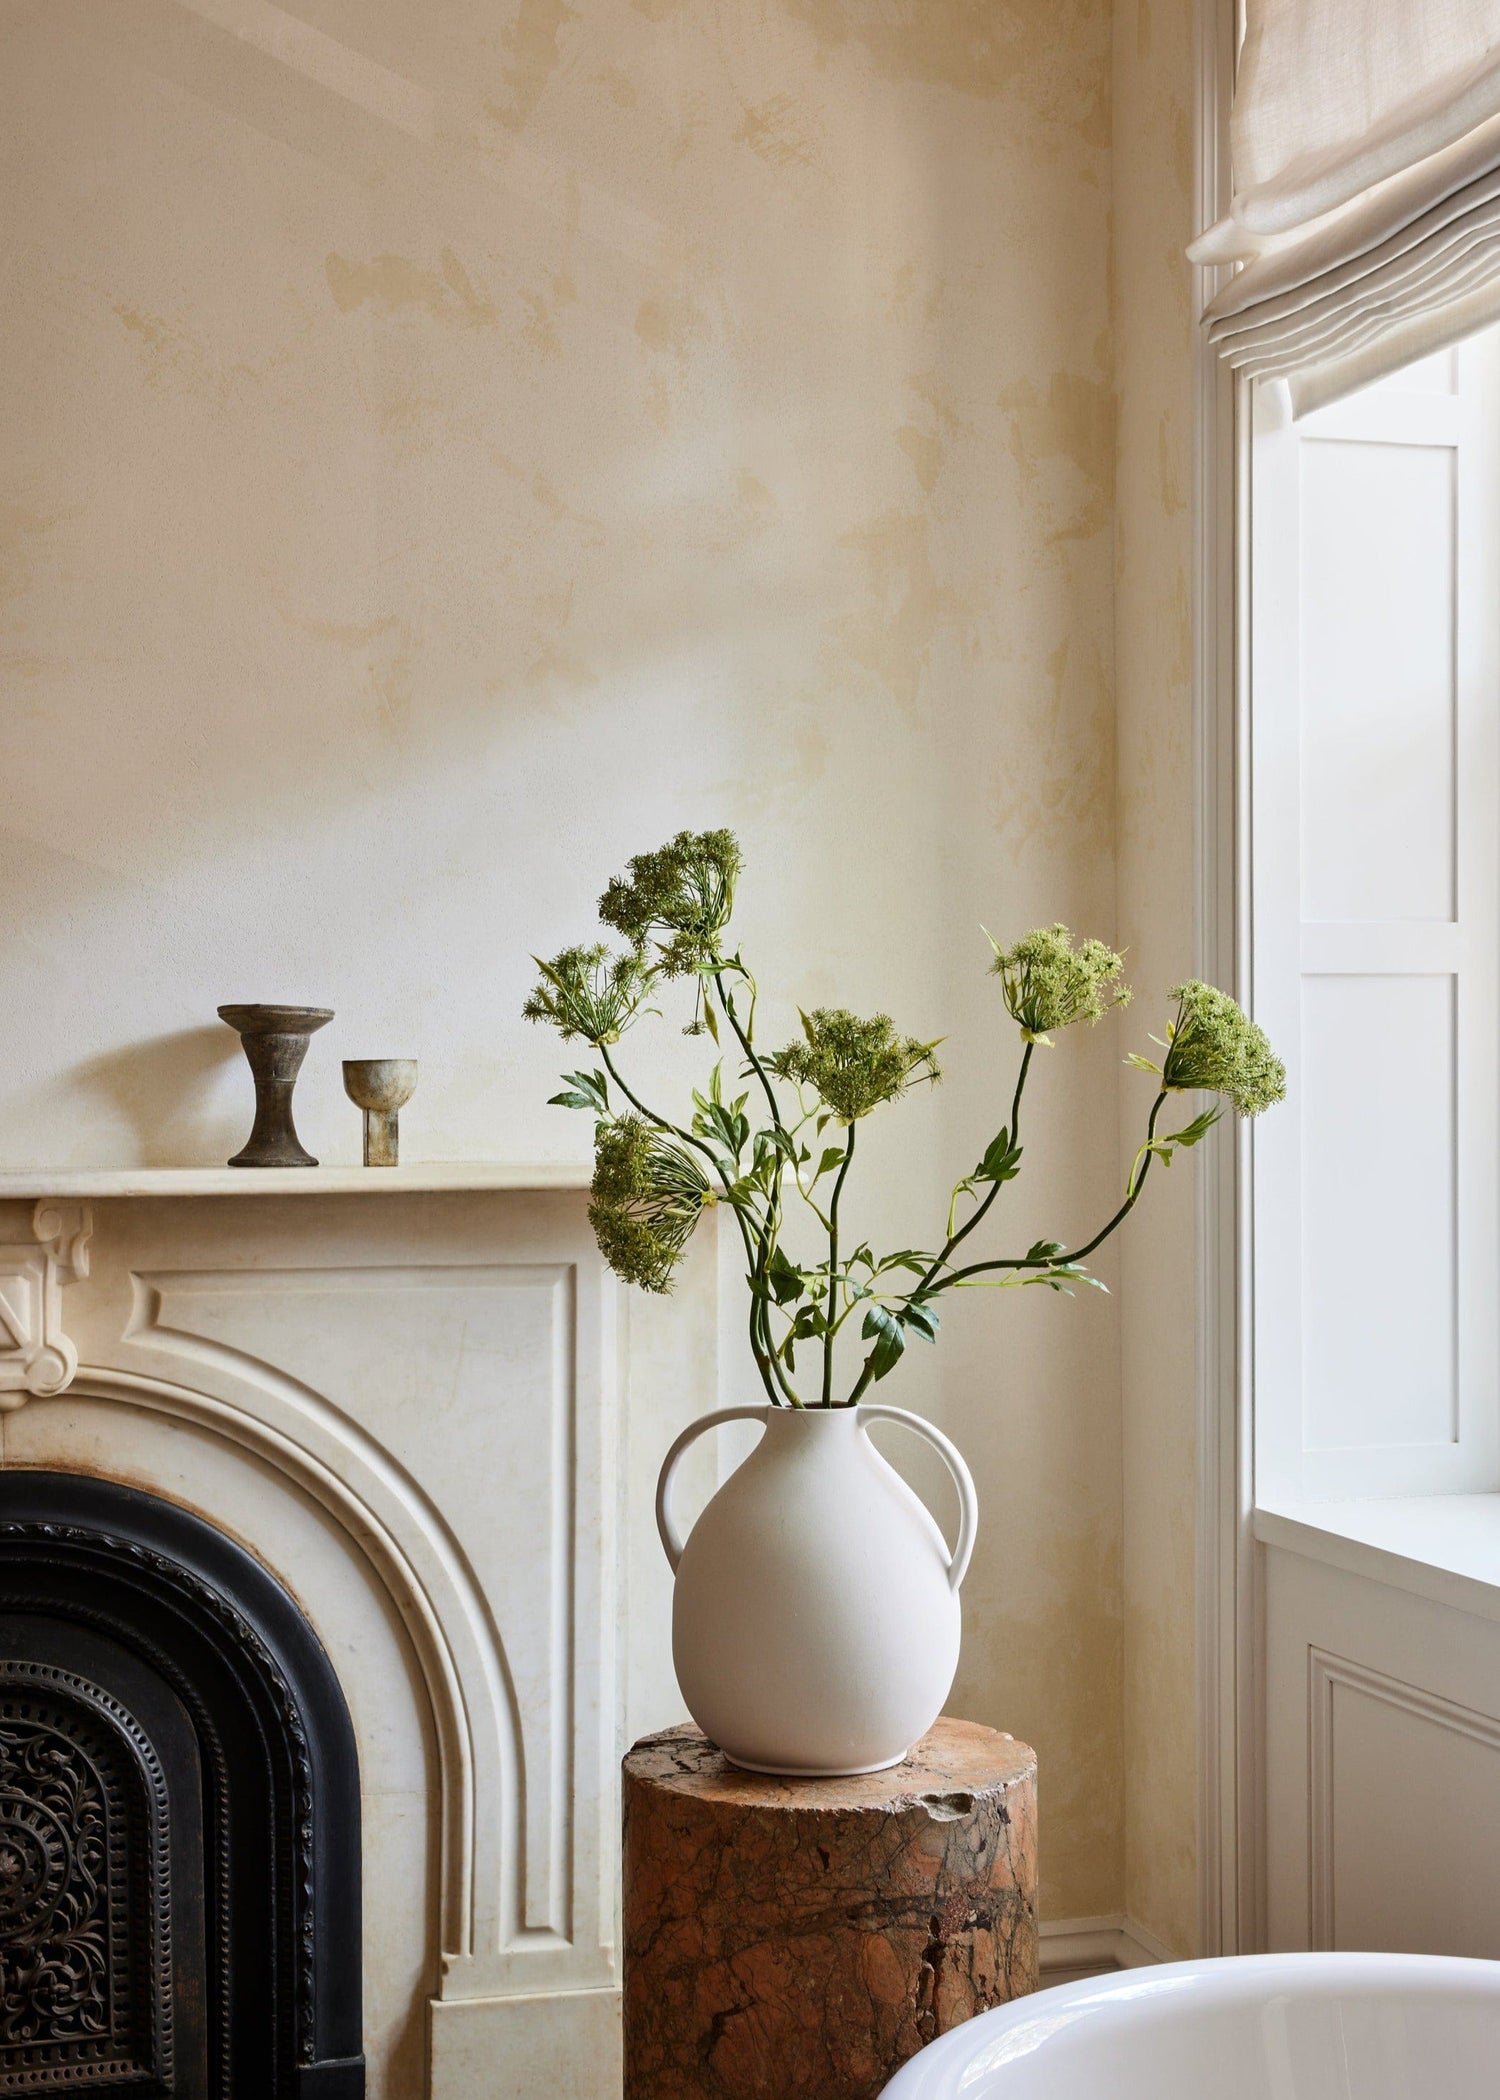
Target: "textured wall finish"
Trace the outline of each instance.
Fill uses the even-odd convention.
[[[335,1008],[298,1081],[298,1129],[324,1161],[357,1160],[360,1121],[338,1086],[341,1057],[416,1055],[423,1082],[403,1120],[404,1156],[581,1157],[585,1122],[548,1109],[556,1046],[517,1020],[529,964],[586,928],[592,898],[625,855],[692,821],[735,824],[751,859],[742,930],[764,978],[785,946],[767,1031],[829,997],[948,1039],[946,1085],[870,1132],[858,1227],[918,1243],[1006,1108],[1015,1062],[981,937],[1053,919],[1115,931],[1108,0],[194,0],[79,0],[7,9],[0,35],[0,122],[14,240],[0,327],[5,358],[0,861],[0,1164],[223,1162],[245,1135],[249,1087],[221,1000],[301,1000]],[[1043,1914],[1104,1915],[1122,1907],[1119,1407],[1114,1300],[973,1292],[889,1396],[934,1413],[974,1466],[984,1514],[954,1708],[1033,1742],[1043,1771]],[[1125,1170],[1115,1103],[1120,1024],[1046,1053],[1029,1114],[1027,1175],[1005,1199],[1019,1247],[1102,1219]],[[669,1019],[648,1057],[665,1080],[693,1053]]]

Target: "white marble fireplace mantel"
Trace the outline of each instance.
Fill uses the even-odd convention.
[[[588,1187],[592,1172],[587,1164],[444,1161],[383,1168],[344,1165],[303,1168],[237,1168],[226,1167],[130,1168],[58,1171],[34,1170],[0,1173],[0,1200],[80,1200],[123,1197],[372,1194],[579,1189]]]
[[[651,1540],[649,1476],[676,1427],[701,1411],[715,1372],[712,1244],[663,1321],[647,1310],[631,1333],[586,1223],[586,1168],[445,1162],[385,1169],[121,1169],[0,1175],[0,1466],[83,1472],[142,1488],[201,1514],[249,1548],[296,1596],[340,1674],[359,1742],[364,1838],[364,1987],[370,2100],[602,2099],[618,2090],[616,1896],[618,1757],[627,1734],[679,1716],[668,1653],[669,1584]],[[634,1449],[626,1431],[632,1385],[645,1406]]]

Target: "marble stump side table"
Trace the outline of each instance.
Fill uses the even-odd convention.
[[[1035,1755],[1026,1745],[974,1724],[944,1718],[901,1765],[875,1775],[831,1780],[777,1780],[737,1770],[697,1729],[686,1725],[642,1739],[624,1761],[624,2100],[873,2100],[896,2070],[926,2042],[983,2010],[1037,1988]]]

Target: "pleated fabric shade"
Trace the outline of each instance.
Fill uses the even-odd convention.
[[[1308,412],[1500,318],[1500,0],[1250,0],[1231,122],[1233,196],[1230,212],[1188,251],[1196,262],[1243,262],[1206,311],[1210,337],[1227,361],[1252,376],[1287,380],[1297,414]]]

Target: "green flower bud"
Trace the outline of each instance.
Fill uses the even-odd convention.
[[[596,1160],[588,1215],[602,1256],[620,1278],[654,1293],[670,1293],[675,1272],[704,1208],[714,1199],[708,1181],[693,1156],[634,1115],[601,1125],[596,1136]]]
[[[993,973],[1001,978],[1004,1003],[1028,1042],[1048,1043],[1051,1032],[1082,1020],[1097,1022],[1108,1008],[1129,1003],[1130,987],[1118,981],[1124,960],[1099,940],[1089,939],[1074,947],[1067,927],[1059,924],[1030,932],[1007,951],[990,939],[994,954]]]
[[[864,1020],[843,1009],[818,1009],[803,1016],[804,1042],[794,1042],[765,1061],[779,1077],[810,1086],[838,1119],[850,1125],[886,1101],[894,1100],[917,1080],[937,1081],[941,1074],[934,1054],[937,1044],[899,1035],[890,1017],[883,1014]]]
[[[1161,1071],[1163,1089],[1175,1091],[1200,1090],[1225,1096],[1241,1116],[1255,1116],[1286,1097],[1286,1069],[1272,1051],[1268,1038],[1229,995],[1195,979],[1173,988],[1169,996],[1178,1002],[1177,1018],[1169,1027],[1167,1048]]]
[[[599,902],[599,917],[640,951],[653,941],[658,950],[662,973],[669,977],[689,974],[719,957],[721,936],[730,918],[743,855],[733,834],[723,829],[702,833],[680,832],[666,847],[631,858],[625,876],[613,878]]]
[[[596,1047],[617,1041],[636,1016],[641,1001],[654,983],[655,973],[634,951],[612,957],[604,944],[566,949],[549,962],[534,957],[542,977],[523,1007],[524,1018],[556,1026],[564,1040],[580,1036]]]

